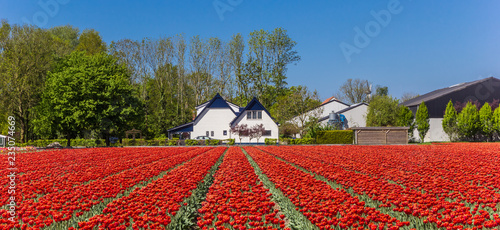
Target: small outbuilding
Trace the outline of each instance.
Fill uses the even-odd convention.
[[[0,147],[5,148],[6,144],[6,140],[7,136],[1,135],[0,136]]]
[[[408,133],[409,127],[355,127],[351,128],[354,132],[354,144],[363,145],[379,145],[402,144],[408,144]]]

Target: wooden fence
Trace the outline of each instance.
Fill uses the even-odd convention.
[[[355,127],[351,128],[354,132],[354,144],[363,145],[374,145],[397,144],[408,144],[408,133],[409,127]]]

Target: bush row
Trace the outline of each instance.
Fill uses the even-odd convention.
[[[170,139],[159,138],[151,140],[139,139],[122,139],[122,143],[118,142],[110,146],[175,146],[184,145],[188,146],[203,145],[218,145],[222,144],[233,145],[235,144],[235,139],[219,140],[196,140],[192,139],[184,140],[179,140],[178,138]],[[296,145],[319,144],[353,144],[353,131],[349,130],[332,130],[330,131],[318,131],[316,139],[312,138],[302,138],[298,139],[284,138],[280,139],[280,143],[285,144]],[[105,139],[71,139],[71,146],[101,147],[105,146]],[[28,146],[45,147],[54,142],[59,142],[62,146],[66,146],[67,139],[51,139],[49,140],[40,140],[30,141],[19,146],[20,147]],[[265,138],[265,145],[276,145],[279,140],[271,138]]]

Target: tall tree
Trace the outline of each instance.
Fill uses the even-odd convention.
[[[498,135],[499,133],[500,135],[500,107],[498,107],[494,110],[493,115],[493,125],[494,129]]]
[[[47,79],[47,86],[44,91],[40,110],[43,111],[39,119],[53,125],[50,129],[63,133],[68,141],[66,145],[70,146],[70,140],[83,130],[94,130],[99,131],[109,147],[109,135],[118,135],[128,128],[130,121],[138,118],[140,102],[132,96],[127,69],[124,65],[118,65],[116,59],[112,56],[102,53],[90,56],[82,52],[74,52],[58,63],[56,67],[49,75]]]
[[[397,126],[408,127],[409,127],[408,134],[409,138],[413,138],[413,132],[415,124],[414,119],[415,121],[414,116],[411,110],[407,107],[403,105],[400,105],[399,108],[399,112],[397,120]]]
[[[475,139],[475,137],[480,128],[479,114],[476,105],[470,102],[469,101],[459,114],[457,120],[457,122],[458,128],[461,134],[466,137],[469,138]]]
[[[283,124],[289,121],[291,121],[301,134],[308,128],[306,124],[313,124],[307,121],[317,120],[322,113],[321,108],[317,108],[321,103],[318,95],[316,91],[313,92],[308,90],[307,86],[292,86],[285,95],[278,97],[277,102],[271,107],[271,111],[273,116],[279,123]]]
[[[70,25],[64,25],[66,26],[61,26],[53,27],[48,30],[54,37],[54,40],[62,44],[59,47],[58,53],[62,54],[62,56],[68,55],[74,50],[75,50],[79,43],[79,33],[80,33],[79,29]]]
[[[85,29],[81,34],[79,38],[79,43],[76,47],[77,52],[78,51],[86,51],[88,55],[91,55],[106,51],[107,49],[106,43],[104,42],[98,32],[93,29]]]
[[[418,130],[421,142],[424,142],[424,139],[430,127],[429,122],[429,117],[428,110],[424,102],[422,100],[422,102],[418,107],[416,114],[416,121],[415,123],[417,127],[417,131]]]
[[[388,94],[388,88],[387,86],[383,86],[377,85],[376,90],[376,95],[383,96],[387,96]]]
[[[391,96],[375,96],[370,102],[367,113],[366,118],[366,125],[370,127],[371,126],[379,127],[390,126],[394,126],[398,125],[398,115],[400,111],[398,107],[399,101]]]
[[[371,83],[367,80],[357,79],[348,79],[347,81],[340,86],[338,94],[336,97],[337,98],[348,103],[352,104],[364,102],[368,102],[369,100],[368,96],[370,93],[370,87]]]
[[[450,139],[450,141],[454,141],[458,139],[457,115],[457,112],[451,100],[450,100],[447,105],[443,119],[442,124],[443,129]]]
[[[492,137],[494,130],[493,112],[489,104],[489,103],[486,102],[481,108],[479,112],[480,129],[482,134],[487,138],[487,142],[488,141],[493,138]]]
[[[55,47],[57,44],[50,33],[37,27],[26,25],[11,25],[6,21],[2,21],[2,26],[0,29],[0,80],[0,92],[2,92],[0,99],[4,108],[9,115],[15,115],[20,133],[21,142],[25,142],[28,139],[31,132],[31,121],[34,115],[33,108],[40,102],[40,95],[43,89],[47,72],[50,70],[56,56]]]
[[[191,67],[190,82],[194,89],[195,95],[195,103],[198,105],[208,97],[208,95],[204,94],[206,87],[206,83],[209,82],[211,76],[207,72],[207,50],[205,42],[198,36],[193,36],[190,41],[189,54],[190,65]]]
[[[244,104],[249,97],[248,78],[244,77],[244,52],[245,46],[243,38],[241,34],[233,35],[231,40],[229,43],[229,49],[228,53],[229,57],[229,62],[230,62],[234,77],[234,81],[236,82],[236,89],[237,87],[236,93],[237,103]]]

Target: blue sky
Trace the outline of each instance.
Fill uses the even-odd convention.
[[[296,65],[290,67],[287,75],[289,85],[305,85],[312,89],[318,90],[320,97],[324,99],[334,94],[347,78],[367,79],[377,85],[388,86],[390,95],[399,97],[406,92],[423,94],[436,89],[492,76],[500,78],[500,13],[500,1],[489,0],[481,1],[425,1],[395,0],[369,1],[305,1],[291,0],[287,1],[241,0],[194,0],[178,1],[162,0],[140,1],[95,1],[59,0],[21,1],[0,0],[0,18],[6,19],[11,23],[29,22],[45,28],[69,24],[81,29],[92,28],[99,31],[106,43],[124,38],[139,39],[146,37],[172,36],[184,32],[186,39],[196,34],[206,38],[215,36],[227,41],[233,34],[240,33],[246,37],[250,32],[260,29],[270,30],[282,26],[298,44],[296,49],[303,59]],[[226,11],[215,9],[214,4],[228,7]],[[341,47],[353,48],[343,51]],[[373,14],[380,15],[378,21]]]

